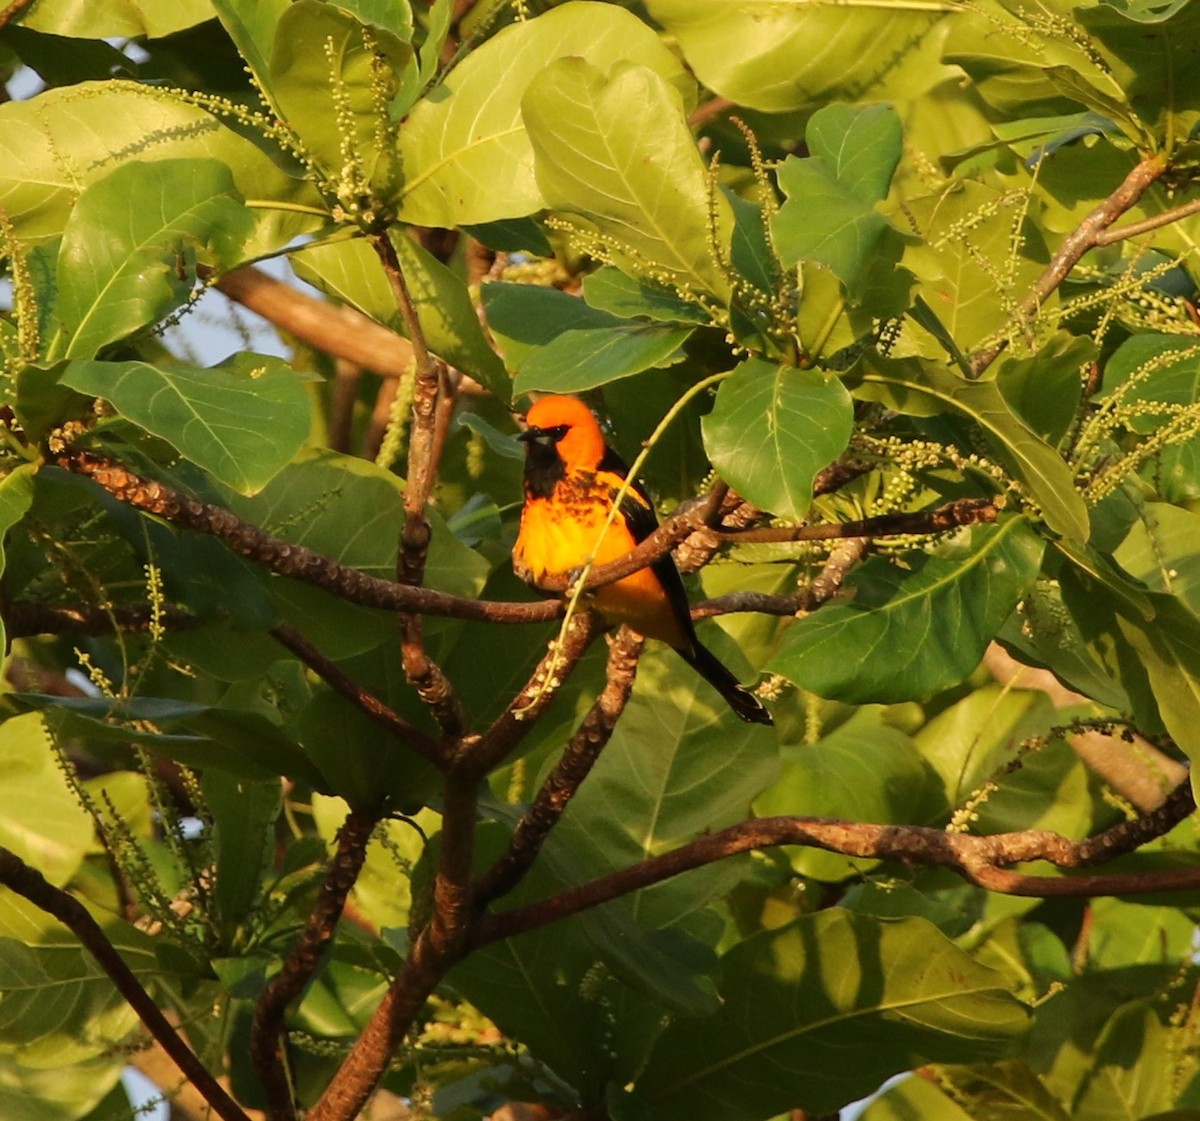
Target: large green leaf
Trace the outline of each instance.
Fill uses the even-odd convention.
[[[414,107],[400,134],[399,155],[405,176],[400,209],[401,219],[417,224],[452,227],[532,214],[546,205],[534,177],[534,154],[521,117],[521,101],[530,82],[553,60],[574,55],[604,70],[620,60],[647,66],[683,92],[694,91],[694,83],[676,58],[647,25],[618,5],[573,0],[532,19],[505,28],[467,56],[438,87]]]
[[[324,450],[303,452],[272,479],[260,493],[251,497],[229,495],[229,504],[240,516],[291,542],[307,546],[342,563],[384,579],[394,579],[399,526],[404,522],[402,483],[394,474],[362,459]],[[283,606],[289,620],[330,657],[340,658],[369,649],[395,636],[395,622],[388,614],[354,606],[303,583],[274,578],[271,582],[272,593]],[[427,584],[457,595],[477,596],[490,566],[480,554],[466,547],[451,533],[435,509],[425,511],[433,530],[426,570]]]
[[[74,874],[91,844],[93,833],[91,821],[66,783],[40,715],[29,713],[4,721],[0,726],[0,844],[31,864],[56,885],[64,883]]]
[[[10,1056],[0,1056],[0,1115],[8,1121],[136,1121],[132,1108],[119,1080],[125,1063],[121,1056],[104,1056],[88,1062],[42,1069],[31,1069]]]
[[[18,467],[0,479],[0,577],[5,572],[6,560],[3,544],[5,535],[22,519],[33,501],[33,481],[35,469],[32,463]],[[0,617],[0,648],[7,651],[8,645],[5,624]]]
[[[1150,333],[1132,336],[1124,341],[1105,363],[1101,399],[1119,400],[1129,415],[1128,426],[1139,433],[1150,433],[1168,422],[1174,409],[1200,401],[1200,343],[1193,339],[1177,335]]]
[[[758,5],[731,4],[727,0],[649,0],[647,5],[653,18],[678,40],[689,63],[705,86],[741,105],[772,112],[814,108],[838,99],[860,100],[907,96],[928,88],[950,72],[937,58],[941,37],[934,29],[942,17],[941,12],[918,10],[902,3],[880,3],[867,10],[801,3]]]
[[[142,37],[159,38],[193,26],[213,17],[213,0],[55,0],[40,0],[20,17],[21,26],[55,35],[85,39],[134,39]]]
[[[886,724],[881,708],[867,708],[856,711],[849,719],[819,741],[785,748],[782,778],[754,801],[757,816],[787,815],[818,816],[879,823],[924,824],[939,819],[947,804],[932,768],[923,760],[912,739],[898,728]],[[868,859],[847,857],[813,848],[786,849],[791,866],[802,876],[833,882],[863,875],[879,862]]]
[[[1154,608],[1153,623],[1124,614],[1118,616],[1119,626],[1127,642],[1132,646],[1145,670],[1164,725],[1177,745],[1195,762],[1200,761],[1200,619],[1174,596],[1154,592],[1148,597]],[[1193,770],[1194,780],[1198,772]]]
[[[75,361],[67,365],[60,380],[63,385],[109,401],[120,414],[151,433],[168,441],[186,458],[245,495],[257,492],[298,452],[309,434],[310,403],[300,376],[279,358],[239,353],[226,365],[207,369],[183,365],[158,368],[142,362]]]
[[[1200,515],[1179,507],[1157,502],[1145,504],[1140,510],[1140,518],[1113,554],[1113,559],[1128,573],[1154,590],[1177,596],[1195,615],[1200,616],[1200,554],[1195,546],[1200,539]]]
[[[59,1068],[105,1054],[136,1031],[139,1021],[97,962],[62,928],[47,933],[43,941],[33,945],[16,938],[0,937],[0,1049],[15,1051],[23,1065],[33,1068]],[[99,921],[128,968],[147,986],[164,976],[152,939],[127,924],[103,915]]]
[[[160,319],[187,300],[196,282],[191,253],[217,267],[229,267],[241,258],[242,245],[253,232],[253,223],[226,165],[210,158],[126,163],[84,190],[67,221],[59,251],[57,272],[58,294],[54,307],[61,334],[49,343],[50,356],[90,358],[104,346]]]
[[[716,259],[715,250],[728,251],[733,225],[732,212],[724,195],[711,193],[707,172],[684,118],[684,106],[678,90],[650,67],[630,63],[616,66],[608,74],[583,59],[569,58],[551,64],[531,82],[522,102],[522,115],[534,150],[537,182],[548,207],[581,216],[597,229],[615,261],[632,269],[664,274],[670,283],[727,299],[732,288]]]
[[[405,234],[391,236],[430,351],[474,377],[500,397],[507,398],[510,386],[502,363],[485,338],[467,287],[454,273]],[[339,300],[352,305],[375,320],[406,334],[393,291],[376,254],[366,241],[357,239],[317,243],[292,254],[290,260],[298,276]]]
[[[854,420],[851,397],[838,379],[813,370],[802,370],[752,358],[738,366],[719,388],[713,410],[702,422],[705,448],[720,475],[752,503],[779,516],[795,520],[804,516],[811,502],[813,478],[846,449]]]
[[[243,248],[247,258],[276,248],[322,224],[327,216],[318,196],[305,180],[284,173],[266,151],[207,112],[160,88],[121,81],[110,81],[50,90],[29,101],[12,101],[0,106],[0,204],[21,239],[46,238],[62,232],[79,193],[126,162],[208,158],[222,162],[230,169],[238,194],[254,203],[255,230]]]
[[[1094,1055],[1094,1067],[1075,1100],[1073,1116],[1101,1121],[1137,1121],[1164,1113],[1178,1104],[1174,1082],[1178,1075],[1178,1049],[1182,1045],[1181,1026],[1166,1025],[1150,1000],[1125,1004],[1105,1024]]]
[[[994,526],[975,526],[966,538],[936,554],[920,553],[904,566],[883,558],[873,558],[846,581],[856,594],[849,602],[832,602],[792,625],[768,669],[819,695],[852,703],[893,702],[923,698],[963,680],[977,665],[985,649],[1037,576],[1043,545],[1023,518],[1014,518]]]
[[[1045,252],[1040,229],[1027,218],[1037,212],[1038,203],[1031,201],[1018,211],[1015,198],[980,182],[955,183],[955,189],[905,200],[905,214],[922,239],[908,243],[902,261],[918,277],[920,293],[961,351],[966,352],[1007,331],[1018,337],[1022,327],[1013,310],[1035,282],[1044,267]],[[929,357],[942,355],[940,345],[934,349],[922,348]],[[1014,238],[1021,238],[1022,253],[1013,253]],[[1056,297],[1052,295],[1042,306],[1052,311]]]
[[[269,68],[276,36],[282,18],[292,0],[209,0],[220,21],[267,97],[271,99],[269,84],[270,72]],[[278,112],[278,105],[271,105]]]
[[[1088,513],[1082,497],[1075,489],[1072,473],[1058,453],[1039,437],[1015,414],[993,380],[968,381],[941,365],[915,359],[891,360],[874,357],[861,370],[855,396],[883,402],[900,413],[925,417],[950,412],[964,417],[981,427],[997,453],[1025,486],[1051,529],[1066,537],[1085,542],[1089,534]]]
[[[390,202],[400,182],[401,164],[389,119],[386,90],[394,90],[415,62],[411,46],[393,32],[378,26],[368,28],[344,8],[314,0],[297,0],[282,13],[272,46],[267,84],[272,102],[326,175],[339,184],[339,198],[350,200],[355,182],[367,182],[381,198]]]
[[[601,328],[564,331],[528,357],[513,382],[513,392],[518,395],[534,390],[564,393],[577,393],[652,369],[673,365],[684,358],[682,347],[694,329],[632,321]]]
[[[1011,1052],[1024,1034],[1028,1017],[998,972],[982,967],[923,919],[881,920],[833,908],[744,940],[723,957],[722,1007],[715,1017],[674,1021],[661,1037],[636,1088],[661,1121],[720,1116],[728,1121],[754,1121],[798,1106],[815,1113],[829,1112],[870,1091],[891,1074],[930,1061],[966,1062],[999,1058]]]
[[[788,198],[770,224],[782,263],[791,266],[803,259],[825,264],[845,284],[850,295],[856,299],[864,286],[868,270],[891,226],[875,206],[885,198],[902,150],[902,128],[899,116],[890,106],[853,107],[834,104],[821,110],[811,118],[805,137],[811,154],[805,159],[789,157],[778,170],[779,183]]]
[[[739,722],[721,698],[671,651],[644,655],[632,698],[603,755],[565,813],[546,850],[546,857],[566,878],[584,871],[593,876],[612,871],[744,818],[751,800],[778,776],[778,751],[771,731]],[[719,866],[712,866],[689,877],[662,884],[634,896],[630,907],[641,922],[656,928],[669,924],[707,900],[726,880]]]

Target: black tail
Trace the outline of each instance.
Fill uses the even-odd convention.
[[[696,641],[692,650],[678,649],[681,656],[720,693],[738,717],[746,722],[773,725],[773,719],[761,702],[748,690],[741,685],[729,669],[710,651]]]

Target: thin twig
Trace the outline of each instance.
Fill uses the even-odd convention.
[[[1155,230],[1200,212],[1200,198],[1132,224],[1116,228],[1110,228],[1096,235],[1094,243],[1097,247],[1111,244]]]
[[[808,817],[772,817],[743,823],[520,908],[483,918],[475,945],[479,946],[557,921],[693,869],[742,852],[785,845],[801,845],[860,858],[889,859],[915,865],[948,867],[972,883],[996,892],[1034,897],[1153,893],[1200,888],[1200,868],[1088,877],[1032,876],[1006,870],[1001,866],[1043,859],[1067,870],[1107,861],[1169,831],[1196,809],[1189,783],[1183,783],[1159,809],[1078,843],[1048,831],[1034,830],[988,836],[953,834],[927,827],[860,823]]]
[[[264,991],[255,1008],[250,1047],[251,1062],[267,1097],[267,1110],[270,1121],[295,1121],[296,1113],[290,1081],[285,1063],[284,1018],[288,1007],[301,993],[320,965],[321,957],[332,941],[347,898],[363,867],[370,839],[379,817],[374,811],[350,810],[339,831],[337,850],[329,863],[320,893],[300,935],[279,972]]]
[[[1018,309],[1018,317],[1022,323],[1029,323],[1046,299],[1054,292],[1087,251],[1100,244],[1099,237],[1123,214],[1136,204],[1144,193],[1169,167],[1164,156],[1157,154],[1141,161],[1132,169],[1121,184],[1104,201],[1082,220],[1077,228],[1064,239],[1054,256]],[[978,377],[995,361],[1007,345],[1007,340],[1003,339],[972,356],[970,363],[972,374]]]
[[[127,1001],[150,1033],[223,1121],[248,1121],[247,1116],[188,1046],[138,980],[96,921],[81,903],[68,893],[52,885],[36,870],[26,864],[11,850],[0,847],[0,882],[69,928]]]
[[[280,625],[270,631],[273,637],[303,662],[344,698],[391,734],[400,742],[416,751],[435,766],[442,770],[446,764],[446,758],[440,744],[415,727],[344,672],[291,626]]]

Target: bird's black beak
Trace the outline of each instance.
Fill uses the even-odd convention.
[[[536,426],[529,426],[517,435],[518,440],[525,443],[537,442],[540,437],[544,437],[544,431],[540,428]]]
[[[558,425],[550,427],[529,426],[517,436],[518,440],[530,445],[537,445],[543,447],[553,447],[564,438],[569,429],[569,425]]]

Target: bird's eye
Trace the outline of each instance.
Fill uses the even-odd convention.
[[[561,441],[566,435],[570,429],[570,425],[562,424],[545,429],[545,434],[550,437],[554,443]]]

